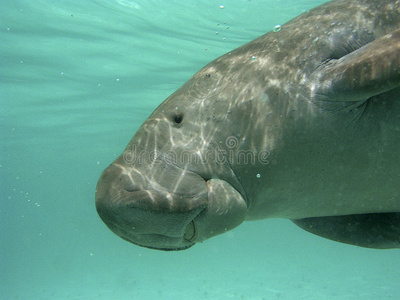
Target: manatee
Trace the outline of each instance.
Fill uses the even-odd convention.
[[[181,250],[237,227],[244,221],[271,218],[287,218],[309,232],[336,241],[369,248],[400,248],[400,2],[391,0],[339,0],[329,2],[304,13],[280,27],[214,60],[199,71],[155,110],[138,130],[121,155],[102,173],[97,185],[95,201],[98,215],[115,234],[136,245],[159,250]]]

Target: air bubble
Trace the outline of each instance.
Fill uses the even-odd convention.
[[[273,32],[279,32],[281,29],[281,25],[276,25],[273,30]]]

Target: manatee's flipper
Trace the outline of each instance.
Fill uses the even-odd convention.
[[[322,63],[312,74],[311,87],[311,96],[314,101],[361,101],[395,88],[400,86],[400,28],[391,33],[373,41],[362,47],[342,57],[338,58],[329,59]]]
[[[292,220],[296,225],[309,232],[331,240],[363,247],[381,249],[400,248],[400,213],[375,213],[371,214],[350,215],[342,216],[318,217]]]

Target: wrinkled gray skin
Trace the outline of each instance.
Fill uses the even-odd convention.
[[[102,174],[96,189],[96,207],[101,218],[113,232],[128,241],[141,246],[163,250],[180,250],[232,229],[244,221],[268,218],[289,218],[306,230],[338,241],[373,248],[400,248],[400,36],[400,2],[390,0],[338,0],[318,7],[284,24],[279,32],[271,32],[215,60],[203,68],[158,107],[136,133],[124,152]]]

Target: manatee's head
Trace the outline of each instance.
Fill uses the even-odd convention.
[[[137,245],[160,250],[180,250],[189,248],[196,243],[225,232],[239,225],[245,218],[247,210],[244,193],[240,184],[224,155],[226,154],[221,147],[225,141],[220,136],[219,125],[226,114],[226,108],[219,110],[217,106],[204,106],[201,100],[195,101],[190,99],[202,99],[198,96],[189,98],[188,93],[193,93],[193,87],[190,83],[188,88],[184,86],[168,99],[151,115],[134,136],[122,155],[115,160],[101,175],[96,190],[96,208],[101,218],[112,231],[122,238]]]

